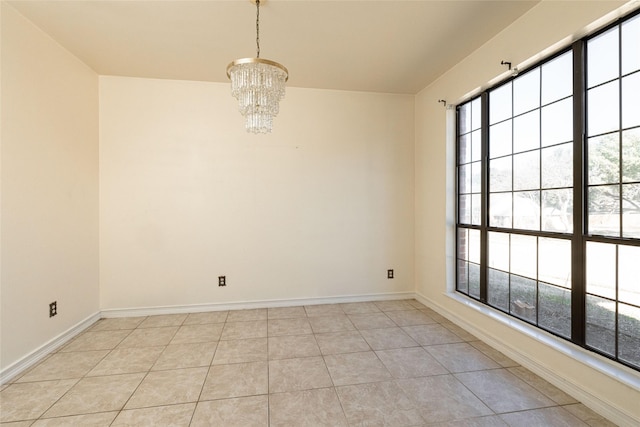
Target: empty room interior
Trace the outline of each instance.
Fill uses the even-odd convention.
[[[640,1],[472,0],[451,1],[127,0],[1,0],[0,257],[0,423],[13,426],[86,425],[343,426],[638,426],[640,417]],[[254,71],[269,78],[242,79]]]

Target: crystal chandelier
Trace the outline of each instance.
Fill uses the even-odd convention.
[[[244,58],[233,61],[227,67],[227,75],[231,81],[231,93],[238,100],[240,113],[245,117],[247,132],[258,133],[267,133],[272,131],[273,119],[279,112],[279,101],[285,96],[285,83],[288,79],[288,70],[282,65],[274,61],[260,58],[259,21],[260,0],[250,0],[256,4],[256,36],[257,54],[255,58]]]

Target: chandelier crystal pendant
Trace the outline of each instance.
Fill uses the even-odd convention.
[[[273,118],[279,113],[279,101],[285,97],[285,83],[288,79],[288,70],[282,65],[274,61],[260,58],[259,21],[260,0],[250,0],[256,4],[256,39],[257,53],[255,58],[244,58],[233,61],[227,67],[227,75],[231,81],[231,93],[238,100],[240,113],[245,117],[247,132],[258,133],[271,133],[273,124]]]

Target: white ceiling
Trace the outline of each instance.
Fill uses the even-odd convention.
[[[289,86],[314,88],[415,94],[534,6],[538,1],[513,0],[509,1],[461,0],[428,1],[306,0],[263,0],[260,9],[261,57],[282,62],[290,71]],[[33,1],[17,0],[8,3],[100,74],[220,82],[227,82],[226,67],[233,59],[255,56],[255,6],[248,0],[162,0],[142,1],[120,0],[111,1],[89,0],[72,1],[58,0]]]

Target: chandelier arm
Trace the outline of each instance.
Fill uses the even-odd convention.
[[[256,0],[256,39],[257,53],[256,57],[259,58],[260,56],[260,50],[259,29],[259,16],[260,0]]]

